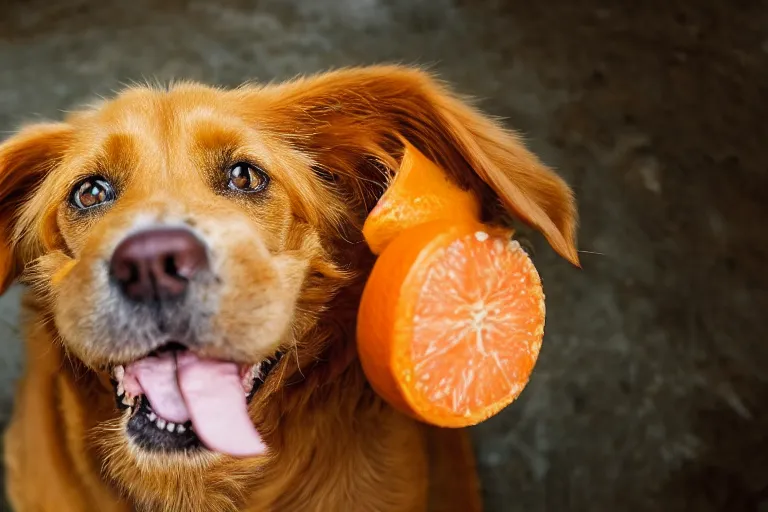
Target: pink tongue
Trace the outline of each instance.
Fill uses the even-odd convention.
[[[162,418],[175,423],[183,423],[191,418],[178,385],[177,378],[176,361],[172,352],[166,352],[157,357],[147,357],[129,365],[126,369],[124,381],[127,392],[135,396],[145,393],[155,413]],[[138,384],[138,388],[133,387]]]
[[[266,447],[248,415],[246,401],[238,366],[234,363],[200,358],[190,352],[166,353],[138,361],[127,368],[125,378],[126,391],[135,394],[129,385],[134,375],[158,416],[178,424],[190,419],[199,438],[209,449],[236,456],[253,456],[265,453]]]
[[[251,456],[265,454],[266,447],[248,415],[246,400],[238,367],[235,363],[201,359],[189,352],[178,354],[177,367],[179,387],[187,405],[197,435],[208,448],[235,456]]]

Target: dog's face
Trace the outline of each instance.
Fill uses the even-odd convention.
[[[211,89],[189,86],[170,91],[133,90],[94,111],[75,116],[67,125],[67,150],[36,191],[30,204],[39,224],[51,224],[49,250],[36,264],[51,279],[46,284],[56,298],[51,305],[55,322],[69,352],[93,369],[127,363],[175,341],[205,356],[250,364],[275,354],[282,345],[294,340],[291,324],[304,324],[303,312],[295,307],[309,272],[324,272],[312,263],[327,258],[321,240],[333,219],[324,217],[324,205],[333,204],[328,188],[313,172],[308,158],[239,110],[237,101]]]
[[[233,381],[242,387],[240,399],[252,399],[249,418],[259,424],[273,392],[291,373],[314,362],[350,335],[354,303],[333,303],[339,295],[360,293],[356,276],[364,277],[372,260],[361,241],[360,226],[395,171],[404,138],[440,163],[461,185],[472,188],[486,200],[486,216],[493,217],[498,203],[541,231],[559,253],[576,263],[573,239],[575,216],[569,189],[505,131],[460,102],[420,72],[395,68],[348,70],[278,86],[223,91],[196,85],[178,85],[169,90],[134,88],[99,106],[73,115],[63,123],[31,126],[0,146],[0,287],[21,274],[44,305],[68,354],[91,372],[111,376],[120,409],[113,413],[117,428],[101,431],[99,443],[122,447],[121,458],[164,461],[175,451],[194,457],[210,448],[239,455],[211,425],[197,427],[197,418],[209,412],[227,416],[226,407],[233,406]],[[221,379],[222,396],[194,399],[212,378]],[[196,431],[205,430],[201,445]]]

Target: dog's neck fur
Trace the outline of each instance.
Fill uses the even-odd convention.
[[[16,410],[10,429],[27,438],[23,446],[6,446],[11,487],[29,476],[43,465],[50,473],[51,490],[60,485],[62,493],[75,496],[72,510],[295,510],[307,510],[307,503],[317,510],[382,510],[411,502],[414,510],[420,508],[426,498],[426,489],[412,497],[413,481],[425,480],[426,466],[421,427],[388,408],[368,386],[357,361],[350,362],[338,375],[310,393],[294,393],[288,387],[276,399],[263,433],[274,454],[266,461],[224,459],[207,467],[170,462],[145,466],[100,441],[119,439],[103,425],[117,426],[113,393],[103,377],[66,358],[51,322],[46,322],[40,304],[27,299],[25,312],[36,317],[27,339],[27,371],[18,401],[31,405]],[[355,424],[355,429],[341,427]],[[343,440],[337,435],[346,432]]]

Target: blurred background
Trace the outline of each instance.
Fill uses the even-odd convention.
[[[531,147],[575,188],[579,203],[583,270],[573,269],[538,242],[538,262],[547,294],[548,320],[544,348],[530,384],[517,403],[473,431],[488,511],[768,511],[768,225],[768,3],[763,0],[698,1],[516,0],[219,0],[215,1],[85,0],[0,0],[0,128],[6,135],[24,121],[62,117],[62,112],[114,91],[132,80],[185,78],[232,86],[247,80],[267,81],[354,64],[397,62],[429,66],[461,92],[478,97],[482,108],[524,133]],[[23,358],[18,331],[18,287],[0,299],[0,424],[6,424]]]

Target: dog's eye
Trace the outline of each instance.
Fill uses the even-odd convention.
[[[70,203],[75,207],[82,210],[88,209],[114,201],[115,197],[115,192],[113,187],[108,181],[101,177],[89,177],[79,182],[73,189],[70,199]]]
[[[256,166],[246,163],[241,162],[235,164],[228,169],[228,185],[230,189],[238,191],[251,193],[263,191],[269,182],[269,178],[264,170]]]

